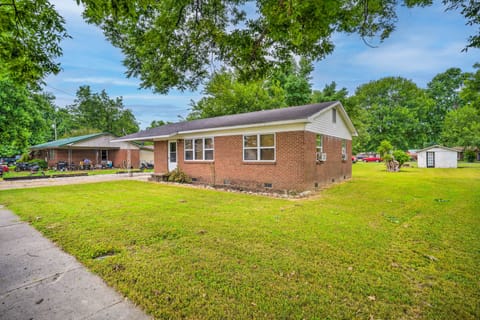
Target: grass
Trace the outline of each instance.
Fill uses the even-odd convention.
[[[0,192],[0,201],[34,226],[119,291],[157,318],[226,319],[260,318],[267,319],[480,319],[480,281],[478,269],[480,262],[480,166],[458,169],[429,169],[407,168],[398,173],[385,173],[382,164],[356,163],[352,181],[333,186],[310,199],[294,201],[192,188],[130,181],[6,191]]]

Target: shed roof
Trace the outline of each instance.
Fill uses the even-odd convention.
[[[417,153],[422,152],[423,152],[436,148],[438,148],[453,152],[457,153],[458,151],[452,148],[447,147],[439,145],[433,145],[428,147],[427,147],[423,149],[417,151]]]
[[[108,133],[93,133],[95,134],[91,134],[73,137],[66,138],[52,141],[30,147],[30,149],[36,150],[38,149],[42,149],[57,148],[66,146],[86,140],[87,140],[98,137],[104,135],[108,135]]]
[[[293,121],[308,120],[308,118],[330,107],[337,105],[341,106],[340,102],[335,101],[291,107],[269,110],[265,110],[240,114],[215,117],[175,123],[141,131],[137,133],[128,135],[113,141],[127,141],[170,137],[180,133],[190,133],[198,131],[217,129],[222,129],[234,127],[238,127],[261,124],[284,122]],[[350,129],[355,132],[354,128],[347,116],[346,116]],[[341,108],[344,113],[343,107]]]

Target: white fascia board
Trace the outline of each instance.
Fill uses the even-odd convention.
[[[152,136],[136,138],[122,139],[116,139],[110,141],[112,142],[121,142],[140,141],[151,141],[162,140],[167,139],[173,136],[177,135],[177,133],[174,133],[174,134],[159,136]]]
[[[313,122],[315,118],[319,116],[321,114],[326,112],[334,107],[339,107],[339,109],[342,115],[342,117],[345,121],[347,126],[350,130],[352,136],[358,136],[358,133],[355,128],[344,108],[340,101],[337,101],[336,103],[324,109],[309,117],[308,120],[309,122]]]
[[[308,122],[308,119],[297,119],[295,120],[277,121],[253,124],[233,126],[225,127],[221,127],[209,128],[197,130],[181,131],[177,133],[180,134],[192,134],[208,132],[213,131],[224,131],[240,129],[246,128],[261,127],[283,125],[298,123],[304,123]]]

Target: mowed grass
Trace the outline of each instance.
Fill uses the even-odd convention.
[[[480,319],[480,166],[457,169],[427,169],[407,168],[398,173],[386,173],[382,164],[358,163],[353,166],[353,180],[324,190],[314,197],[295,201],[170,185],[164,185],[131,181],[4,191],[0,192],[0,201],[34,226],[111,285],[156,318],[231,319]]]

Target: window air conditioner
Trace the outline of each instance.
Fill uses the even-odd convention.
[[[317,152],[317,161],[321,161],[323,162],[327,160],[327,154],[323,152]]]

